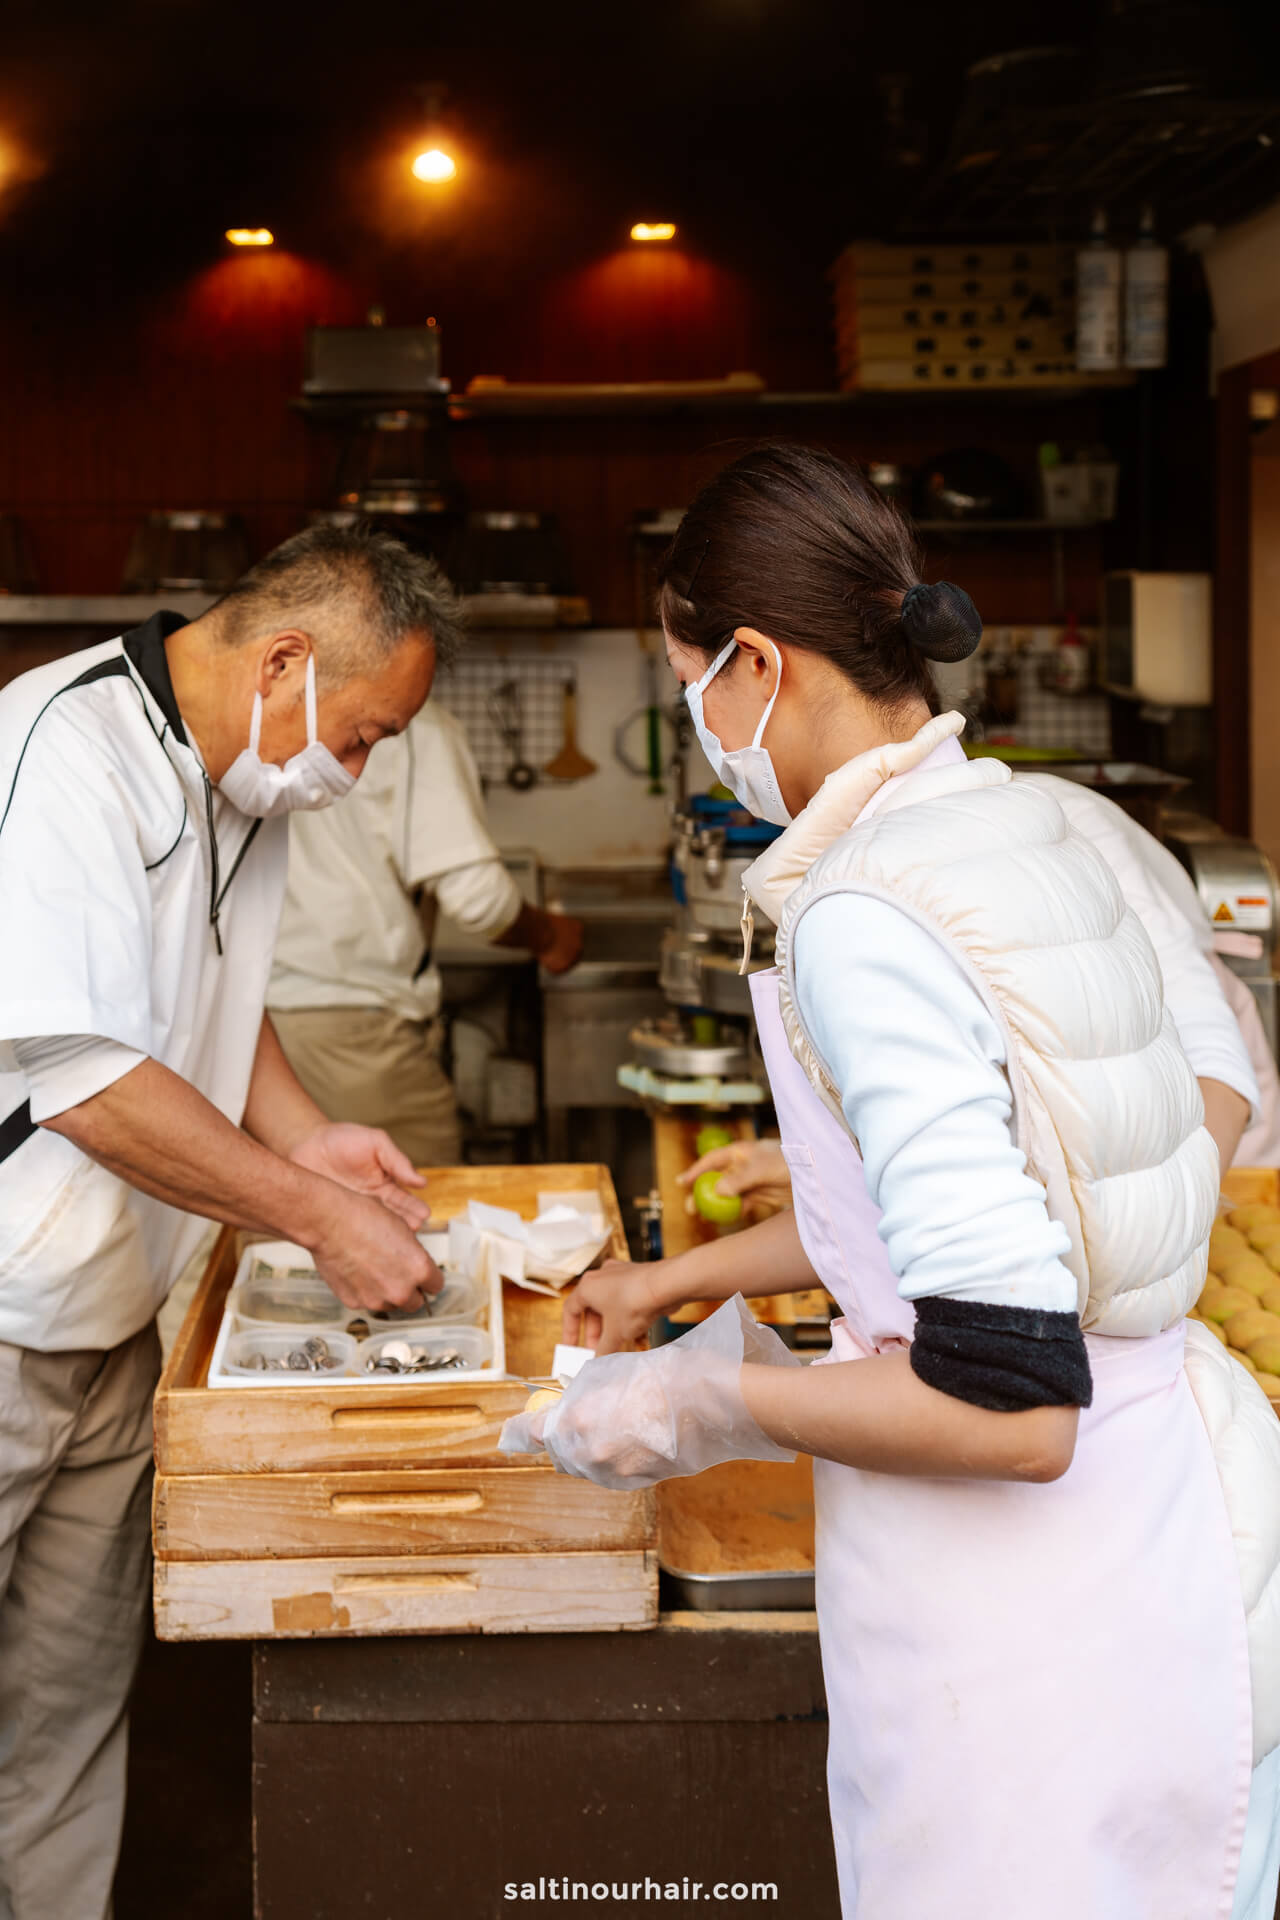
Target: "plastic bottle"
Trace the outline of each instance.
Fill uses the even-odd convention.
[[[1077,298],[1076,367],[1082,372],[1116,371],[1120,366],[1123,254],[1108,241],[1106,213],[1100,210],[1093,217],[1090,242],[1077,252]]]
[[[1148,206],[1141,216],[1139,239],[1125,254],[1125,367],[1135,369],[1154,369],[1163,367],[1167,360],[1169,251],[1155,239],[1154,211]]]
[[[1083,693],[1088,689],[1091,676],[1089,650],[1080,632],[1077,617],[1074,611],[1068,614],[1067,623],[1055,645],[1051,683],[1056,691],[1065,694]]]

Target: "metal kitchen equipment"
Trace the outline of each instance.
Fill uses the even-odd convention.
[[[362,328],[311,328],[307,337],[307,369],[302,397],[295,403],[312,424],[335,429],[340,437],[333,486],[333,504],[387,529],[413,547],[451,566],[466,498],[453,466],[449,446],[448,381],[440,375],[441,330],[433,322],[424,327],[388,327],[376,321]]]
[[[692,1106],[715,1109],[762,1105],[767,1097],[762,1064],[752,1027],[743,1032],[740,1020],[719,1021],[703,1012],[687,1017],[676,1009],[635,1026],[628,1035],[632,1058],[618,1068],[618,1084],[663,1106]]]
[[[125,592],[154,593],[161,590],[219,592],[230,586],[245,571],[250,561],[244,524],[238,515],[214,510],[159,510],[148,513],[132,536],[121,585]]]
[[[662,934],[658,981],[668,1006],[662,1015],[632,1028],[627,1059],[617,1069],[619,1084],[658,1105],[723,1107],[763,1105],[768,1087],[758,1049],[747,978],[741,974],[742,875],[780,830],[747,814],[736,801],[698,794],[674,815],[671,883],[676,909],[675,923]],[[757,930],[750,971],[772,964],[773,933],[766,925]]]
[[[422,326],[390,326],[376,323],[353,327],[315,325],[307,329],[307,364],[303,391],[308,394],[366,395],[448,393],[450,383],[441,377],[441,330],[433,320]]]
[[[736,801],[695,794],[673,820],[674,840],[671,862],[672,888],[677,910],[676,926],[663,942],[661,983],[673,1005],[701,1009],[751,1020],[751,1001],[747,981],[738,971],[741,955],[742,875],[780,830],[747,814]],[[773,932],[766,926],[757,926],[750,970],[772,964]]]
[[[1277,935],[1280,924],[1280,884],[1270,859],[1255,842],[1226,835],[1215,823],[1190,813],[1169,816],[1164,841],[1190,875],[1215,935],[1215,947],[1222,961],[1246,983],[1254,995],[1272,1053],[1280,1053],[1280,1011],[1276,970]]]
[[[459,539],[453,572],[454,582],[463,593],[543,595],[567,594],[571,591],[567,562],[556,516],[549,513],[507,510],[485,510],[468,513]]]
[[[650,865],[636,868],[609,867],[549,870],[544,878],[543,905],[583,920],[584,944],[581,961],[565,974],[539,973],[543,1027],[543,1095],[548,1153],[554,1158],[600,1158],[615,1166],[630,1193],[652,1184],[647,1125],[633,1094],[618,1085],[617,1067],[629,1057],[629,1034],[638,1023],[666,1012],[667,1003],[658,986],[658,952],[662,933],[670,918],[670,894],[665,868]]]
[[[524,757],[523,739],[524,727],[519,685],[514,679],[508,679],[495,689],[490,701],[493,722],[508,753],[509,761],[505,777],[508,785],[517,792],[529,791],[537,782],[536,770]]]

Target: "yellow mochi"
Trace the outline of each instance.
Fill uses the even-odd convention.
[[[1244,1287],[1222,1284],[1212,1296],[1207,1288],[1201,1296],[1199,1305],[1206,1322],[1224,1322],[1233,1314],[1255,1306],[1257,1302],[1257,1296]]]
[[[1237,1360],[1243,1367],[1256,1378],[1258,1374],[1258,1369],[1250,1354],[1229,1347],[1228,1349],[1233,1359]]]
[[[1280,1375],[1280,1336],[1270,1334],[1251,1343],[1248,1351],[1258,1370],[1260,1378],[1265,1375]]]
[[[1269,1336],[1280,1336],[1280,1318],[1260,1307],[1255,1306],[1232,1315],[1223,1323],[1228,1345],[1243,1352],[1248,1351],[1254,1342]]]
[[[1274,1284],[1276,1270],[1258,1253],[1249,1251],[1229,1258],[1223,1265],[1220,1276],[1224,1286],[1244,1288],[1257,1298]]]
[[[1250,1230],[1248,1240],[1251,1247],[1260,1253],[1264,1253],[1271,1247],[1280,1243],[1280,1223],[1260,1225]]]
[[[1227,1216],[1229,1225],[1247,1235],[1253,1228],[1265,1225],[1280,1224],[1280,1208],[1266,1203],[1249,1203],[1233,1209]]]
[[[1249,1242],[1244,1234],[1222,1222],[1218,1222],[1211,1231],[1209,1242],[1209,1262],[1211,1270],[1217,1271],[1223,1262],[1234,1255],[1249,1251]]]

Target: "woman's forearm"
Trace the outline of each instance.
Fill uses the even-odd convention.
[[[660,1272],[655,1273],[655,1288],[665,1308],[687,1302],[726,1299],[739,1292],[748,1297],[807,1290],[822,1285],[801,1244],[794,1212],[785,1211],[732,1235],[704,1243],[662,1262]]]
[[[928,1386],[913,1372],[906,1348],[853,1361],[799,1369],[746,1364],[740,1380],[748,1409],[766,1435],[780,1445],[857,1468],[896,1475],[1044,1482],[1060,1478],[1072,1461],[1079,1410],[1055,1406],[1001,1413],[978,1407]]]

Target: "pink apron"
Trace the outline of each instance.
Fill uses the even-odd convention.
[[[1182,1327],[1150,1339],[1087,1338],[1095,1385],[1070,1470],[1051,1485],[903,1478],[816,1461],[818,1616],[830,1716],[829,1793],[844,1916],[858,1920],[1229,1920],[1251,1785],[1251,1707],[1244,1614],[1226,1513],[1205,1430],[1184,1375]],[[855,1360],[912,1339],[913,1309],[899,1297],[857,1151],[790,1054],[778,1011],[776,970],[752,976],[753,999],[805,1251],[845,1316],[835,1323],[832,1360]]]

